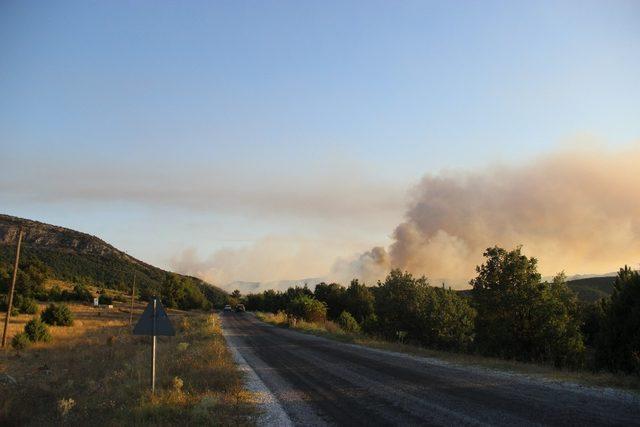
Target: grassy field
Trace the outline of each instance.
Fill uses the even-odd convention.
[[[291,323],[283,312],[277,314],[257,312],[256,316],[263,321],[277,326],[291,328],[303,332],[344,342],[356,344],[378,349],[398,352],[437,359],[456,364],[470,366],[528,375],[530,377],[554,381],[571,382],[587,386],[608,387],[624,389],[636,393],[640,393],[640,378],[636,375],[615,374],[601,372],[597,373],[581,370],[556,369],[552,366],[486,357],[474,354],[449,352],[396,342],[384,341],[360,334],[347,333],[338,326],[335,322],[313,323],[302,321]]]
[[[156,395],[149,393],[150,381],[151,337],[131,335],[128,304],[115,304],[114,309],[98,308],[80,304],[70,304],[76,319],[72,327],[51,327],[52,342],[34,344],[19,354],[8,345],[0,354],[0,376],[6,380],[0,386],[0,425],[174,425],[180,423],[190,425],[253,425],[257,414],[252,396],[243,390],[242,379],[226,347],[217,316],[207,313],[169,312],[176,331],[176,337],[158,337]],[[12,318],[9,337],[20,331],[32,316],[22,315]],[[137,303],[135,307],[134,324],[145,304]],[[18,384],[8,384],[6,375],[10,375]]]

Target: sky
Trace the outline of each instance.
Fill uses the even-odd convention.
[[[0,212],[57,224],[93,234],[136,257],[162,267],[200,275],[220,285],[236,280],[269,281],[323,276],[336,269],[336,260],[355,259],[372,248],[397,244],[396,226],[411,219],[416,193],[427,177],[475,173],[496,165],[529,168],[544,157],[568,150],[606,150],[612,159],[640,141],[640,5],[637,1],[442,2],[426,1],[201,1],[78,1],[42,2],[2,0],[0,10]],[[590,273],[587,259],[566,266],[571,273]],[[536,239],[535,249],[544,252],[544,245]]]

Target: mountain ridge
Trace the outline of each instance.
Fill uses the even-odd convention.
[[[49,269],[53,277],[79,283],[88,282],[96,285],[114,289],[130,289],[130,282],[135,277],[137,286],[144,298],[154,294],[165,295],[165,301],[174,298],[200,298],[192,288],[196,287],[208,301],[215,305],[221,305],[226,299],[227,293],[222,289],[195,277],[168,271],[139,260],[96,236],[68,228],[33,220],[4,214],[0,214],[0,269],[7,270],[15,254],[15,246],[20,228],[24,229],[21,258],[21,266],[27,263],[42,263]],[[190,295],[183,297],[185,292]]]

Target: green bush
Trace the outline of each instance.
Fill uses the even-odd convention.
[[[34,299],[32,298],[24,298],[20,301],[20,305],[18,307],[21,313],[28,314],[35,314],[37,313],[39,309],[38,305]]]
[[[31,342],[47,342],[51,340],[51,336],[47,325],[37,318],[34,318],[25,324],[24,332]]]
[[[73,314],[69,308],[66,304],[59,304],[51,303],[45,310],[41,315],[41,320],[50,325],[65,326],[72,326],[74,318]]]
[[[6,296],[0,300],[0,311],[2,311],[6,312],[8,307],[8,297]],[[20,312],[15,302],[15,297],[12,305],[11,316],[17,316]]]
[[[73,289],[72,298],[73,299],[79,301],[89,302],[93,301],[93,295],[87,288],[87,287],[81,284],[75,284]]]
[[[374,313],[364,319],[361,326],[362,330],[367,334],[375,336],[377,335],[380,329],[379,322],[376,314]]]
[[[102,305],[111,305],[113,302],[113,298],[110,296],[105,294],[101,294],[100,296],[99,294],[99,304]]]
[[[350,313],[346,311],[342,311],[342,312],[338,317],[337,321],[341,328],[345,331],[351,333],[356,333],[360,332],[360,327],[358,323]]]
[[[317,300],[309,296],[304,295],[297,297],[290,302],[288,306],[287,312],[291,315],[297,318],[302,319],[308,322],[321,322],[326,320],[327,312],[327,307],[325,303]]]
[[[11,344],[12,348],[19,352],[25,349],[29,346],[31,342],[28,335],[24,332],[23,332],[16,334],[12,339]]]

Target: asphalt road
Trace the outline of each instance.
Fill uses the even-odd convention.
[[[223,313],[223,326],[230,342],[240,353],[278,400],[295,425],[524,425],[640,425],[640,400],[634,396],[609,390],[588,389],[562,384],[550,384],[517,375],[498,373],[481,369],[449,365],[428,359],[369,349],[342,343],[264,324],[249,314]]]

